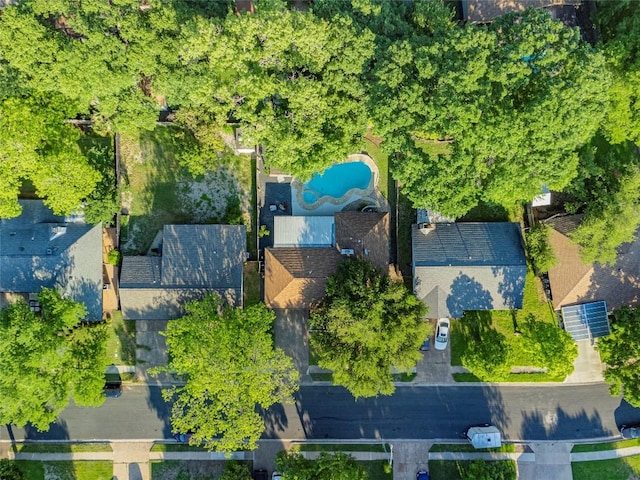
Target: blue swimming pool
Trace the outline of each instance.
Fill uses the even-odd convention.
[[[309,205],[315,203],[323,197],[341,198],[351,190],[356,189],[366,190],[370,185],[372,174],[371,169],[364,162],[356,161],[334,165],[320,174],[316,173],[309,182],[303,185],[302,200]]]

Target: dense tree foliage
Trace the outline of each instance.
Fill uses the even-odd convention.
[[[611,71],[613,80],[609,95],[609,106],[604,128],[608,138],[612,143],[619,143],[628,140],[640,144],[640,18],[637,14],[637,3],[632,0],[620,0],[615,2],[603,0],[597,3],[602,49],[607,60],[607,67]]]
[[[543,224],[536,224],[529,229],[526,233],[526,241],[527,253],[536,273],[546,273],[555,264],[557,259],[549,242],[550,228]]]
[[[280,451],[276,458],[276,465],[278,470],[283,474],[284,478],[294,480],[321,480],[329,478],[333,480],[366,480],[366,473],[353,456],[339,452],[331,454],[325,452],[321,452],[317,459],[311,460],[304,458],[299,452],[291,451]]]
[[[103,390],[107,360],[106,355],[107,327],[101,323],[83,323],[86,313],[86,306],[61,297],[55,290],[43,289],[39,296],[42,312],[34,313],[24,301],[11,304],[0,311],[0,369],[3,373],[0,377],[0,422],[4,424],[14,424],[21,427],[29,423],[41,431],[47,430],[72,399],[79,406],[99,406],[104,400]]]
[[[189,303],[186,307],[187,315],[181,319],[169,321],[166,333],[167,344],[170,360],[166,368],[156,369],[154,373],[165,372],[183,377],[187,383],[163,390],[163,396],[168,401],[172,401],[171,418],[173,429],[180,432],[193,432],[190,443],[203,445],[210,450],[229,451],[253,449],[264,430],[264,421],[255,408],[267,409],[275,403],[291,401],[291,396],[297,388],[297,373],[290,358],[279,349],[274,348],[270,331],[275,315],[260,304],[243,309],[226,306],[218,295],[212,294],[202,300]]]
[[[426,28],[416,27],[413,37],[396,42],[389,47],[387,57],[379,60],[374,71],[377,81],[371,100],[376,125],[385,140],[382,145],[390,154],[403,153],[394,157],[393,175],[402,182],[404,193],[419,207],[433,207],[454,217],[464,214],[481,199],[509,206],[518,201],[529,201],[546,185],[555,190],[563,189],[577,174],[577,148],[588,142],[602,121],[609,80],[602,55],[581,41],[577,30],[568,29],[541,10],[528,10],[524,13],[505,15],[486,28],[474,26],[456,27],[444,10],[438,20],[431,18]],[[451,154],[434,158],[422,150],[415,139],[450,139]]]
[[[226,461],[223,472],[218,478],[218,480],[252,480],[252,476],[248,466],[246,463],[241,463],[234,460]]]
[[[394,390],[392,370],[407,371],[415,367],[420,358],[419,347],[428,334],[429,326],[423,319],[427,308],[402,283],[393,281],[367,262],[356,259],[350,259],[341,263],[337,273],[328,279],[325,304],[311,316],[311,323],[320,352],[318,363],[320,367],[332,370],[334,383],[345,387],[356,397],[366,397],[392,394]]]
[[[577,230],[571,234],[571,238],[581,246],[581,254],[586,262],[614,263],[617,255],[617,247],[624,242],[632,241],[640,222],[640,158],[636,146],[630,142],[611,145],[602,136],[596,136],[590,144],[582,150],[579,169],[580,175],[567,190],[574,196],[574,201],[567,206],[570,211],[584,212],[585,218]]]
[[[25,477],[25,475],[14,460],[4,459],[0,459],[0,480],[23,480]]]
[[[576,343],[567,331],[554,324],[538,320],[531,314],[520,327],[524,349],[529,352],[536,361],[535,365],[545,366],[548,374],[553,377],[562,378],[572,373],[574,369],[574,361],[578,354]]]
[[[640,407],[640,378],[637,374],[640,370],[640,328],[640,308],[623,307],[614,311],[611,326],[611,335],[599,338],[597,346],[603,362],[606,366],[604,373],[604,378],[610,385],[611,393],[615,396],[624,395],[625,400],[636,407]]]

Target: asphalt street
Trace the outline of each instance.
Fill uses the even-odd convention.
[[[434,386],[398,387],[394,396],[355,400],[345,389],[326,386],[305,386],[297,393],[295,405],[277,405],[264,413],[266,426],[265,438],[283,439],[459,439],[462,431],[471,424],[491,423],[500,427],[505,438],[512,440],[543,440],[584,439],[614,436],[618,434],[617,425],[628,423],[640,423],[640,409],[635,409],[619,398],[611,397],[606,384],[586,385],[536,386]],[[70,406],[48,432],[42,434],[31,428],[23,429],[12,427],[9,432],[5,426],[0,429],[0,440],[6,440],[11,435],[17,440],[117,440],[122,439],[155,440],[172,438],[168,406],[162,398],[158,387],[142,385],[126,386],[121,398],[108,398],[99,409]]]

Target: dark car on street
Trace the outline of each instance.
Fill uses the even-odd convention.
[[[105,384],[103,388],[106,397],[111,398],[117,398],[121,396],[122,392],[122,382],[120,374],[105,374]]]
[[[430,478],[429,473],[425,470],[419,470],[416,475],[416,480],[430,480]]]
[[[267,470],[263,469],[254,469],[253,472],[253,480],[268,480],[268,474]]]
[[[626,426],[628,425],[622,425],[620,428],[620,432],[623,438],[631,439],[638,438],[640,437],[640,424],[639,424],[634,425]]]

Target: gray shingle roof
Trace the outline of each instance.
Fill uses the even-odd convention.
[[[503,265],[526,265],[519,225],[515,223],[498,222],[492,223],[464,223],[436,223],[432,229],[419,229],[414,226],[412,236],[414,264],[424,266],[473,265],[484,265],[488,266]]]
[[[246,227],[225,225],[166,225],[163,230],[162,257],[144,256],[123,257],[123,261],[120,282],[120,302],[124,317],[128,319],[172,319],[184,315],[183,305],[187,302],[202,297],[208,292],[217,292],[232,303],[241,304],[242,300],[243,267],[246,249]]]
[[[19,200],[23,211],[19,217],[0,220],[0,291],[34,293],[40,291],[43,287],[60,289],[61,293],[85,304],[88,310],[88,319],[99,321],[102,317],[102,238],[101,225],[91,226],[75,218],[57,216],[39,200]]]
[[[464,310],[518,309],[522,307],[525,280],[527,269],[519,226],[514,223],[444,223],[435,225],[434,229],[422,230],[415,226],[412,231],[414,288],[415,293],[429,308],[428,316],[432,318],[447,317],[461,317]]]

